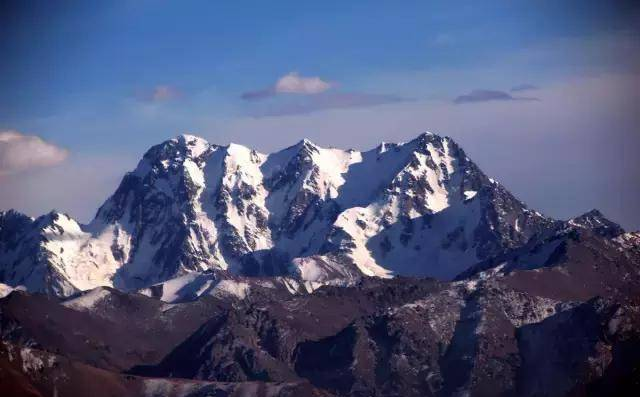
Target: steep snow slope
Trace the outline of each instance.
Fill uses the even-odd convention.
[[[391,274],[424,275],[448,278],[480,260],[496,254],[508,247],[518,246],[552,225],[553,221],[529,210],[501,186],[484,175],[479,169],[451,139],[427,133],[408,143],[399,145],[385,144],[360,156],[362,160],[350,167],[337,200],[340,212],[327,239],[338,250],[332,250],[326,255],[298,259],[299,264],[352,263],[365,275],[385,277]]]
[[[154,146],[145,154],[134,171],[126,174],[116,192],[101,206],[93,222],[82,226],[64,214],[52,213],[34,220],[13,212],[3,213],[0,219],[0,280],[10,285],[24,285],[30,290],[65,295],[103,285],[128,290],[137,290],[181,276],[208,271],[223,271],[238,276],[279,276],[308,291],[324,284],[348,285],[363,275],[385,277],[401,274],[449,278],[477,262],[523,244],[557,223],[527,208],[500,185],[485,176],[452,139],[426,133],[405,144],[384,144],[365,152],[320,147],[307,140],[273,154],[263,154],[240,145],[217,146],[195,136],[183,135]],[[594,217],[581,221],[586,224],[600,221]]]
[[[83,231],[81,225],[66,215],[54,212],[44,215],[34,220],[23,215],[13,212],[8,212],[0,215],[0,221],[3,238],[0,247],[0,276],[10,285],[21,285],[32,291],[40,291],[63,296],[69,295],[81,290],[92,288],[97,285],[108,285],[119,266],[110,255],[110,240],[104,238],[102,234],[92,235]]]

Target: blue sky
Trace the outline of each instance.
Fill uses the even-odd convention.
[[[496,177],[528,204],[552,216],[565,218],[596,207],[628,228],[640,228],[640,172],[637,104],[640,72],[639,7],[632,2],[618,1],[365,1],[346,2],[240,1],[235,2],[134,0],[102,2],[64,1],[6,1],[0,10],[0,130],[37,138],[62,150],[54,156],[0,172],[0,208],[17,207],[34,216],[55,207],[86,221],[149,146],[187,130],[216,143],[238,142],[265,151],[277,150],[306,136],[320,144],[368,149],[380,141],[404,141],[427,129],[456,138],[488,174]]]

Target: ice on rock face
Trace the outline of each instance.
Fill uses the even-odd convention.
[[[451,139],[427,132],[404,144],[385,143],[367,152],[323,148],[307,140],[273,154],[263,154],[241,145],[216,146],[197,136],[184,134],[155,146],[147,151],[135,170],[125,176],[115,193],[103,204],[90,225],[81,225],[62,213],[31,220],[6,214],[0,220],[17,232],[10,236],[0,230],[0,267],[12,269],[3,273],[1,282],[64,296],[100,286],[110,286],[126,290],[138,289],[178,277],[207,270],[225,270],[240,276],[280,276],[311,285],[352,282],[362,275],[385,277],[402,274],[448,278],[479,260],[523,242],[551,221],[530,211],[502,187],[491,182]]]
[[[470,200],[474,198],[477,194],[477,191],[464,191],[465,198],[466,200]]]
[[[183,134],[177,138],[178,142],[188,148],[188,154],[192,157],[199,157],[207,151],[210,147],[208,142],[202,138],[192,135],[187,134]]]

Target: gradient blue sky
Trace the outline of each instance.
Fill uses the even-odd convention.
[[[39,137],[65,151],[64,160],[33,162],[19,169],[9,169],[0,145],[0,209],[14,207],[34,215],[56,208],[87,221],[149,146],[188,130],[220,145],[232,141],[266,151],[282,148],[306,136],[321,145],[367,149],[382,141],[404,141],[426,130],[454,137],[490,176],[494,176],[532,207],[554,217],[566,218],[595,207],[630,229],[640,229],[639,95],[640,91],[640,7],[629,1],[361,1],[352,2],[236,1],[232,2],[133,0],[100,2],[72,1],[4,1],[0,8],[0,130]],[[279,78],[294,72],[301,78],[317,77],[330,88],[320,93],[277,93],[273,88]],[[243,93],[264,93],[259,99],[247,100]]]

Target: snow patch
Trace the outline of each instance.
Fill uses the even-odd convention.
[[[195,157],[199,157],[203,154],[210,148],[210,144],[204,139],[200,137],[188,134],[184,134],[178,137],[178,142],[183,144],[187,147],[189,156]]]
[[[34,374],[39,372],[46,367],[51,367],[55,362],[55,356],[51,355],[46,355],[45,353],[37,351],[27,347],[20,347],[20,356],[22,363],[22,368],[25,373],[30,374]]]
[[[205,183],[204,175],[202,171],[195,162],[190,159],[185,159],[183,164],[186,173],[190,178],[195,185],[199,187],[204,187]]]
[[[477,194],[477,191],[464,191],[465,200],[470,200],[474,198]]]
[[[62,304],[66,307],[81,311],[86,311],[94,309],[96,305],[111,294],[109,290],[105,288],[97,288],[81,294],[80,296],[64,301]]]
[[[249,291],[250,287],[248,283],[232,280],[222,280],[213,288],[212,295],[228,295],[236,297],[239,299],[244,299],[247,295]]]

